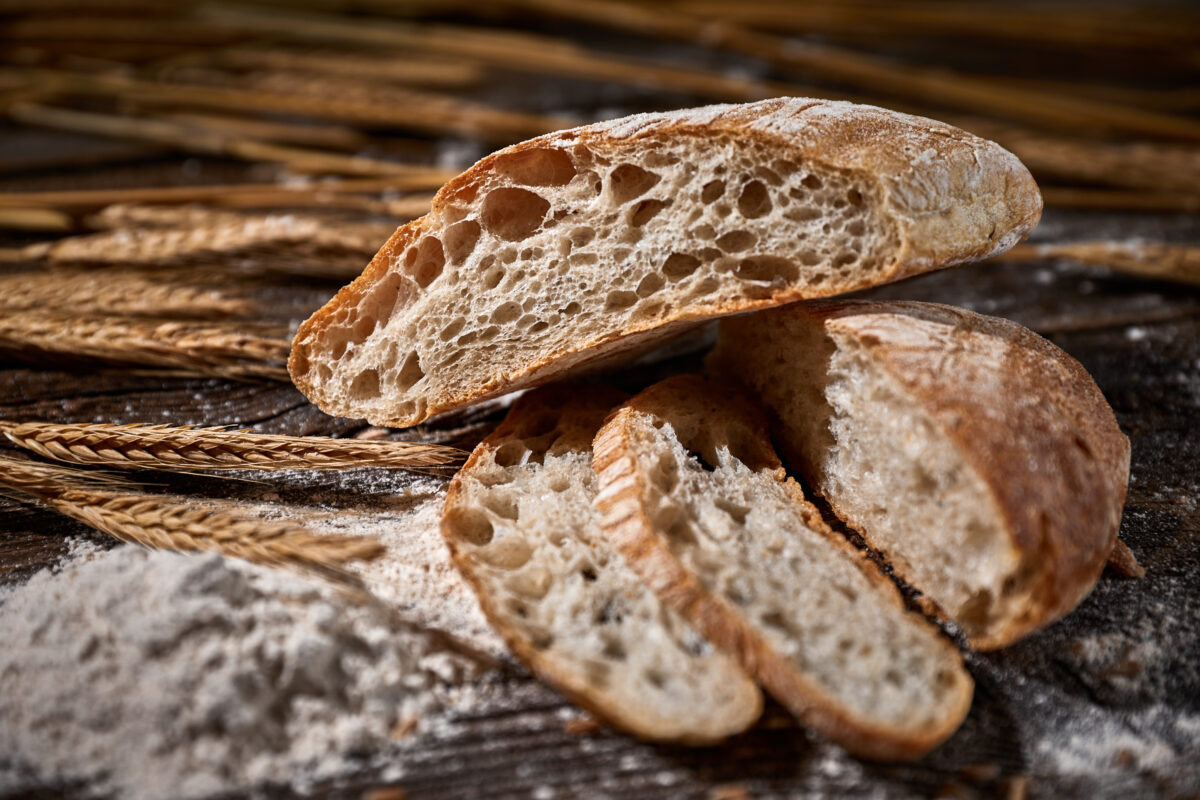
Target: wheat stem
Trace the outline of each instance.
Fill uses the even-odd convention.
[[[288,436],[236,430],[148,425],[21,423],[0,421],[0,433],[16,444],[42,456],[72,463],[120,468],[186,471],[230,470],[337,469],[363,467],[422,469],[459,464],[465,454],[453,447],[418,443]]]
[[[165,316],[209,319],[248,314],[255,306],[248,299],[229,295],[212,286],[167,281],[136,271],[106,271],[102,274],[86,271],[41,270],[0,276],[0,311],[52,309],[73,314],[114,314],[136,316]]]
[[[319,534],[294,523],[266,520],[232,503],[223,503],[218,507],[205,507],[183,497],[142,493],[133,485],[98,474],[58,466],[35,463],[0,455],[0,485],[29,494],[56,510],[116,539],[158,549],[214,552],[266,565],[296,568],[317,573],[344,582],[355,580],[345,569],[350,562],[377,558],[386,551],[382,544],[371,537]]]

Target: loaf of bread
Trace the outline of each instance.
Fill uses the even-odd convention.
[[[896,587],[859,551],[829,529],[795,482],[787,477],[768,439],[765,415],[747,400],[696,376],[678,376],[651,387],[623,405],[602,427],[594,443],[603,529],[643,579],[667,604],[681,612],[717,647],[737,656],[771,694],[814,730],[858,755],[883,760],[916,758],[950,736],[968,712],[973,685],[958,651],[931,623],[905,607]]]
[[[439,413],[583,369],[628,358],[714,317],[845,292],[1001,252],[1016,243],[1039,219],[1042,201],[1030,174],[1016,158],[995,144],[938,122],[863,105],[784,97],[755,103],[641,115],[555,133],[507,148],[482,160],[439,191],[429,214],[398,229],[361,276],[298,329],[289,365],[295,385],[326,412],[407,427]]]
[[[783,454],[870,545],[885,554],[903,578],[931,598],[964,629],[976,649],[1000,648],[1066,614],[1092,588],[1115,544],[1128,481],[1130,447],[1102,393],[1082,366],[1054,345],[1016,323],[935,304],[820,301],[789,306],[749,317],[722,321],[718,344],[708,363],[712,374],[740,380],[769,406]]]
[[[591,442],[605,415],[624,395],[600,386],[559,386],[543,388],[518,400],[501,426],[478,446],[449,488],[442,527],[456,564],[473,587],[489,620],[529,669],[577,703],[618,728],[645,739],[696,744],[713,743],[748,728],[761,713],[761,694],[734,659],[715,651],[683,618],[663,605],[600,534],[597,513],[592,506],[597,484],[591,465]]]

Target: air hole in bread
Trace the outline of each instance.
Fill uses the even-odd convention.
[[[624,204],[643,195],[661,180],[659,175],[632,164],[621,164],[611,171],[609,178],[611,193],[614,201],[618,204]]]
[[[494,159],[494,169],[517,184],[529,186],[561,186],[569,183],[576,173],[576,168],[570,156],[564,151],[551,148],[537,148],[517,152],[501,154]]]
[[[643,319],[655,316],[661,315],[668,306],[661,300],[653,300],[655,301],[644,302],[640,304],[635,310],[633,315],[634,319]]]
[[[357,320],[352,329],[352,334],[355,341],[362,342],[366,340],[375,330],[377,326],[375,317],[370,315],[366,315]]]
[[[421,366],[419,356],[415,351],[409,354],[396,377],[396,388],[401,391],[406,391],[416,384],[420,379],[424,377],[424,372]]]
[[[861,208],[864,204],[864,199],[861,193],[856,189],[851,189],[847,192],[846,197],[850,205],[856,208]]]
[[[520,316],[522,312],[521,306],[514,301],[508,301],[497,307],[491,314],[490,321],[497,324],[507,324],[512,322]]]
[[[633,292],[621,290],[615,290],[609,292],[606,298],[606,303],[605,307],[606,311],[622,309],[631,307],[639,300],[638,296]]]
[[[734,274],[740,279],[759,282],[773,283],[781,281],[787,283],[797,280],[799,273],[799,267],[787,259],[766,255],[760,255],[740,260]]]
[[[679,253],[672,253],[663,264],[662,272],[669,280],[676,281],[691,275],[700,266],[700,260],[691,255]]]
[[[528,237],[540,228],[550,207],[549,202],[535,193],[525,189],[506,187],[493,190],[484,198],[480,217],[483,227],[495,236],[508,241],[520,241]]]
[[[661,274],[655,273],[649,273],[640,281],[636,289],[636,293],[639,297],[644,298],[648,297],[659,291],[665,284],[665,280]]]
[[[614,637],[609,637],[605,639],[602,654],[605,658],[616,661],[622,661],[626,660],[628,654],[622,642],[618,639]]]
[[[519,513],[517,501],[513,495],[497,492],[493,492],[484,496],[481,502],[483,506],[501,518],[514,521],[518,519]]]
[[[549,590],[552,582],[552,577],[549,571],[541,567],[533,566],[511,576],[505,582],[505,587],[514,593],[530,600],[537,601],[543,599]]]
[[[528,451],[524,445],[518,442],[511,441],[506,443],[496,450],[494,457],[495,463],[502,467],[510,467],[522,463],[527,459]]]
[[[760,180],[753,180],[744,185],[738,200],[738,208],[743,217],[750,219],[758,218],[767,215],[772,209],[772,202],[766,186]]]
[[[823,182],[817,175],[809,174],[802,179],[801,184],[806,188],[814,191],[823,188]]]
[[[380,385],[378,372],[373,369],[361,371],[350,384],[349,391],[351,398],[357,401],[368,401],[378,397],[380,393]]]
[[[573,301],[559,311],[566,316],[572,316],[580,313],[582,306],[577,302]]]
[[[475,509],[459,508],[448,519],[450,526],[457,538],[478,547],[487,545],[493,540],[494,530],[492,524],[484,512]]]
[[[503,266],[498,265],[494,265],[484,273],[482,282],[485,288],[490,290],[496,288],[501,282],[505,275],[505,270]]]
[[[478,222],[474,220],[463,220],[447,228],[443,234],[443,241],[446,258],[452,264],[462,264],[473,251],[481,232],[481,228]]]
[[[705,204],[711,204],[721,197],[724,193],[725,189],[725,183],[721,180],[713,180],[708,182],[702,187],[701,194],[701,201]]]
[[[649,669],[644,672],[644,676],[649,683],[657,688],[661,689],[664,688],[667,682],[665,675],[659,671],[654,669]]]
[[[480,558],[493,566],[504,569],[517,569],[525,565],[532,555],[532,548],[523,540],[514,536],[509,536],[498,540],[494,540],[483,550],[479,554]]]
[[[418,245],[410,250],[406,260],[407,270],[421,288],[425,288],[441,274],[445,261],[442,243],[437,237],[427,236],[422,239]]]
[[[783,180],[779,174],[772,170],[764,166],[760,166],[755,169],[756,175],[768,184],[777,187],[782,185]]]
[[[642,227],[661,211],[665,208],[670,205],[670,201],[659,200],[655,199],[650,199],[639,202],[630,215],[630,224],[635,227]]]
[[[332,377],[332,371],[330,367],[323,363],[319,363],[316,365],[317,375],[321,381],[329,381]]]
[[[753,246],[756,242],[757,238],[754,234],[747,231],[739,230],[735,230],[721,236],[715,241],[719,248],[727,253],[743,251]]]
[[[739,525],[745,524],[750,508],[721,497],[716,497],[714,500],[714,505],[726,513]]]

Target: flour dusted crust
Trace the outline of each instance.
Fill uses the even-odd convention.
[[[516,655],[536,674],[603,721],[643,739],[694,744],[716,743],[751,726],[761,713],[761,692],[731,657],[716,651],[678,614],[661,604],[600,533],[598,514],[591,508],[597,484],[591,466],[591,441],[607,412],[625,396],[604,386],[547,386],[519,399],[501,426],[481,443],[449,487],[441,527],[455,564],[475,590],[485,615]]]
[[[831,413],[820,396],[836,353],[857,352],[930,427],[923,432],[908,424],[893,437],[907,446],[920,447],[921,439],[940,439],[961,461],[975,487],[974,508],[985,509],[995,536],[989,560],[1010,562],[989,593],[992,610],[986,619],[965,619],[949,607],[979,650],[1002,647],[1066,614],[1092,589],[1116,543],[1129,475],[1130,447],[1102,393],[1082,366],[1056,346],[1014,322],[944,305],[911,302],[813,301],[747,318],[722,321],[719,345],[708,362],[712,372],[741,379],[771,406],[784,452],[871,545],[885,552],[905,579],[937,601],[944,589],[920,574],[929,553],[915,550],[916,539],[935,550],[955,521],[947,515],[928,529],[908,531],[909,542],[888,546],[851,506],[845,485],[839,488],[829,478],[829,448],[853,448],[854,421],[845,422],[836,443],[825,430],[813,430],[811,422]],[[942,502],[938,489],[923,497],[891,489],[896,506]],[[852,390],[861,398],[867,391],[862,381]],[[959,552],[944,555],[953,566]]]
[[[327,412],[401,427],[506,392],[629,358],[714,317],[849,291],[1001,252],[1023,237],[1040,217],[1041,199],[1033,180],[1017,159],[997,145],[941,123],[868,106],[796,97],[631,117],[554,133],[499,151],[451,181],[437,194],[430,214],[400,228],[359,278],[299,328],[289,365],[296,386]]]
[[[695,376],[677,376],[647,389],[614,412],[595,438],[595,465],[601,488],[596,500],[605,532],[647,584],[669,605],[682,613],[716,646],[736,656],[783,705],[816,731],[861,756],[883,761],[917,758],[953,734],[969,709],[973,685],[955,648],[928,622],[906,609],[896,588],[863,554],[829,529],[795,482],[787,478],[767,436],[765,416],[747,398]]]

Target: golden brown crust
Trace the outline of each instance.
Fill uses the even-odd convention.
[[[776,698],[808,726],[858,755],[882,761],[900,761],[918,758],[949,737],[963,721],[971,704],[972,682],[963,670],[961,657],[948,642],[943,641],[948,658],[962,671],[962,687],[954,706],[945,710],[942,724],[917,734],[856,716],[822,690],[774,648],[746,617],[722,598],[704,588],[673,553],[647,512],[646,502],[650,489],[636,461],[631,421],[635,414],[649,414],[671,422],[684,446],[698,452],[719,442],[744,457],[748,467],[769,472],[798,503],[806,523],[849,557],[872,584],[883,589],[887,602],[904,611],[904,603],[897,589],[863,554],[828,528],[795,481],[787,478],[767,437],[765,416],[743,395],[696,376],[679,376],[659,383],[628,401],[612,413],[593,443],[594,463],[602,487],[595,503],[602,513],[604,531],[643,579],[669,605],[685,615],[712,644],[736,657]]]
[[[528,425],[543,426],[543,420],[550,416],[558,418],[559,434],[553,445],[554,451],[589,450],[593,436],[608,412],[627,397],[623,392],[596,384],[572,383],[543,387],[518,399],[501,425],[480,443],[449,486],[444,507],[442,531],[454,562],[477,596],[485,616],[517,657],[537,676],[554,687],[571,701],[613,727],[639,737],[656,741],[692,745],[706,745],[720,742],[736,731],[718,731],[695,730],[664,736],[659,720],[644,709],[599,701],[594,691],[576,671],[564,667],[558,660],[532,645],[527,637],[507,623],[495,597],[478,574],[464,549],[455,519],[460,507],[463,490],[462,476],[470,474],[482,460],[507,442],[526,438]],[[762,696],[747,679],[744,727],[748,727],[761,713]]]
[[[599,152],[636,143],[651,149],[658,140],[683,137],[736,137],[767,146],[784,158],[863,176],[873,186],[898,238],[894,250],[877,275],[831,282],[818,290],[781,285],[760,298],[678,308],[666,322],[650,320],[588,338],[475,385],[433,393],[415,412],[367,416],[373,423],[405,426],[516,389],[539,384],[602,360],[611,361],[648,349],[667,335],[703,320],[857,289],[983,257],[1008,249],[1027,234],[1041,215],[1041,198],[1033,179],[1016,158],[996,145],[939,122],[871,107],[802,98],[781,98],[749,104],[707,107],[660,114],[645,114],[550,134],[505,149],[483,159],[438,191],[430,214],[399,229],[358,278],[299,328],[288,368],[297,387],[321,407],[334,414],[367,414],[327,396],[311,365],[322,355],[322,334],[390,272],[399,270],[400,255],[426,232],[436,229],[455,204],[475,198],[501,160],[529,151],[585,143]]]

